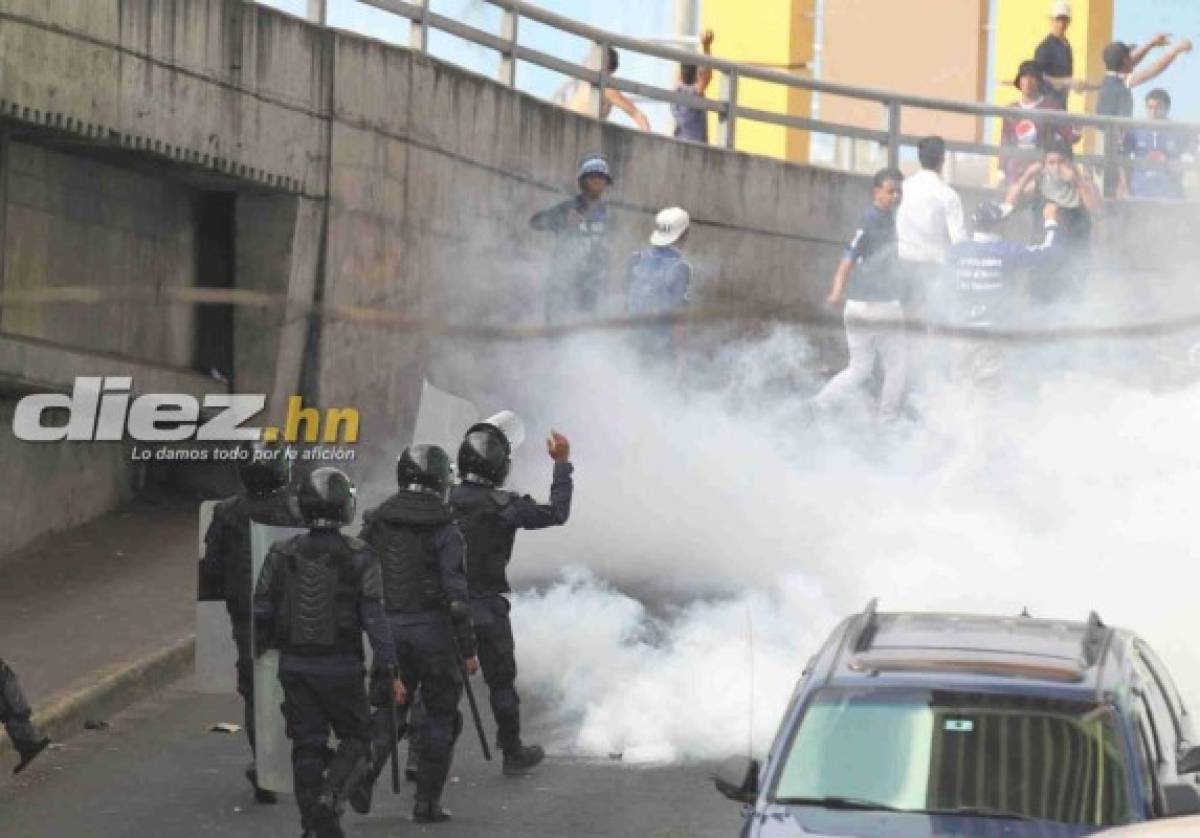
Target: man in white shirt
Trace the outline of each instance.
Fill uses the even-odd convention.
[[[941,174],[945,158],[945,142],[941,137],[933,136],[921,140],[918,149],[921,171],[907,178],[904,184],[904,200],[897,213],[897,233],[900,259],[908,273],[910,284],[910,308],[916,308],[917,312],[928,314],[951,246],[967,239],[962,202],[956,191],[943,181]]]

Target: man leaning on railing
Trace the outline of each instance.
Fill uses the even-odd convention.
[[[595,87],[581,79],[572,79],[563,85],[552,97],[553,102],[583,115],[596,116],[591,103],[591,95]],[[646,116],[620,91],[607,86],[601,93],[599,118],[603,121],[607,120],[614,106],[626,113],[635,123],[638,129],[645,132],[650,131],[651,126]],[[607,73],[614,76],[619,66],[619,57],[617,51],[611,47],[607,49]]]

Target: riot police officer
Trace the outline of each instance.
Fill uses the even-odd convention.
[[[392,686],[391,701],[405,702],[404,686],[395,676],[395,652],[383,607],[380,565],[371,548],[339,531],[354,518],[354,489],[347,475],[335,468],[318,468],[301,484],[297,497],[300,513],[310,532],[274,544],[263,564],[254,595],[257,653],[268,647],[280,650],[279,680],[283,690],[287,737],[292,741],[294,789],[306,838],[341,838],[339,821],[346,796],[369,766],[370,722],[364,679],[362,633],[366,633],[373,647],[375,680]],[[331,728],[340,743],[331,757],[326,747]]]
[[[519,697],[515,687],[517,672],[514,643],[509,614],[511,606],[506,596],[511,590],[506,574],[518,529],[538,529],[565,524],[570,514],[573,487],[569,440],[555,431],[547,441],[547,450],[554,463],[549,505],[538,504],[532,498],[501,489],[510,471],[513,442],[494,418],[469,428],[458,452],[458,467],[462,480],[451,492],[451,503],[466,541],[466,567],[471,599],[471,612],[477,640],[478,654],[498,730],[497,742],[503,754],[503,771],[507,774],[522,774],[543,760],[545,751],[538,745],[524,746],[520,732]]]
[[[420,748],[416,771],[416,799],[413,817],[417,823],[443,822],[451,816],[439,803],[449,772],[453,748],[464,724],[458,707],[463,688],[459,654],[469,675],[479,668],[470,616],[468,586],[463,564],[464,542],[446,500],[451,480],[450,456],[439,446],[417,445],[404,450],[397,461],[398,492],[366,515],[360,537],[374,549],[381,562],[386,610],[396,646],[399,673],[410,696],[419,688],[424,713],[419,725]],[[369,812],[371,788],[391,752],[391,708],[381,708],[375,712],[372,773],[349,800],[357,811]]]
[[[14,769],[13,774],[19,773],[50,744],[50,739],[40,733],[31,720],[31,709],[21,688],[15,673],[4,661],[0,659],[0,721],[5,727],[8,735],[20,757],[19,763]]]
[[[270,526],[293,527],[301,525],[288,493],[291,476],[291,460],[286,448],[257,440],[241,449],[237,469],[243,492],[218,503],[205,536],[205,553],[200,563],[200,600],[225,600],[237,652],[237,689],[244,702],[244,726],[252,753],[255,749],[254,685],[250,627],[252,589],[251,522]],[[259,787],[253,761],[244,773],[255,789],[255,800],[261,803],[276,803],[276,794]]]

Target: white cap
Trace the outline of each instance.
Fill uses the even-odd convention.
[[[687,230],[690,224],[690,218],[687,212],[681,208],[672,207],[663,210],[658,213],[655,220],[656,229],[651,235],[649,241],[653,246],[665,246],[673,244],[678,241]]]
[[[1052,18],[1064,17],[1071,18],[1072,14],[1070,3],[1065,0],[1057,0],[1051,3],[1050,16]]]

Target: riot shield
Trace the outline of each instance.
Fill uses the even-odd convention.
[[[282,708],[284,696],[278,677],[279,669],[279,654],[277,650],[271,650],[255,658],[254,675],[256,746],[256,765],[258,785],[262,788],[281,793],[293,793],[290,744],[287,738]],[[251,522],[252,585],[256,583],[267,554],[274,543],[305,532],[302,528],[273,527]],[[255,630],[252,622],[252,648],[257,648],[253,635]]]
[[[469,401],[438,388],[426,380],[423,385],[421,399],[413,432],[412,444],[435,444],[445,449],[453,457],[461,442],[466,429],[479,420],[479,412],[475,405]]]
[[[237,649],[232,637],[230,621],[223,598],[202,599],[204,592],[200,590],[196,606],[195,684],[198,692],[212,694],[228,694],[236,692],[236,671]],[[218,501],[204,501],[199,508],[199,556],[203,555],[205,547],[205,537]]]

